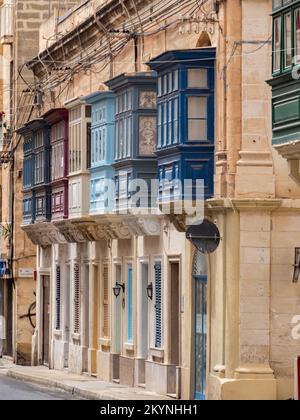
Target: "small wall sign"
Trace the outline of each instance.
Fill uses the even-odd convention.
[[[20,270],[19,268],[19,277],[22,278],[34,278],[34,269],[21,268]]]

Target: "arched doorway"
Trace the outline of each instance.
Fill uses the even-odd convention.
[[[195,315],[194,320],[195,324],[194,329],[194,359],[195,367],[194,365],[195,379],[195,400],[205,400],[206,394],[207,356],[207,267],[206,256],[196,250],[193,263],[193,273],[195,304]]]

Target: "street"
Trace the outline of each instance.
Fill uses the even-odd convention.
[[[0,400],[64,400],[74,400],[79,399],[71,395],[71,394],[60,391],[51,391],[46,388],[39,387],[27,384],[21,381],[15,380],[7,377],[3,375],[0,375]]]

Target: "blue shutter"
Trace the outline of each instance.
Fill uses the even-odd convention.
[[[133,318],[132,297],[132,266],[128,265],[127,287],[127,339],[128,343],[132,343],[133,341]]]
[[[155,347],[157,348],[161,348],[162,346],[162,276],[161,263],[156,263],[154,269],[155,267]]]

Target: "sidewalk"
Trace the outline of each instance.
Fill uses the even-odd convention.
[[[7,375],[8,370],[15,367],[15,366],[12,361],[6,358],[0,358],[0,375]]]
[[[171,400],[171,398],[166,397],[153,393],[147,392],[141,388],[133,388],[112,383],[102,382],[85,375],[76,375],[65,372],[50,370],[48,368],[39,366],[40,367],[15,367],[6,369],[6,375],[9,377],[49,388],[63,390],[82,398],[92,400],[150,400]],[[1,360],[0,362],[0,369],[1,367]]]

